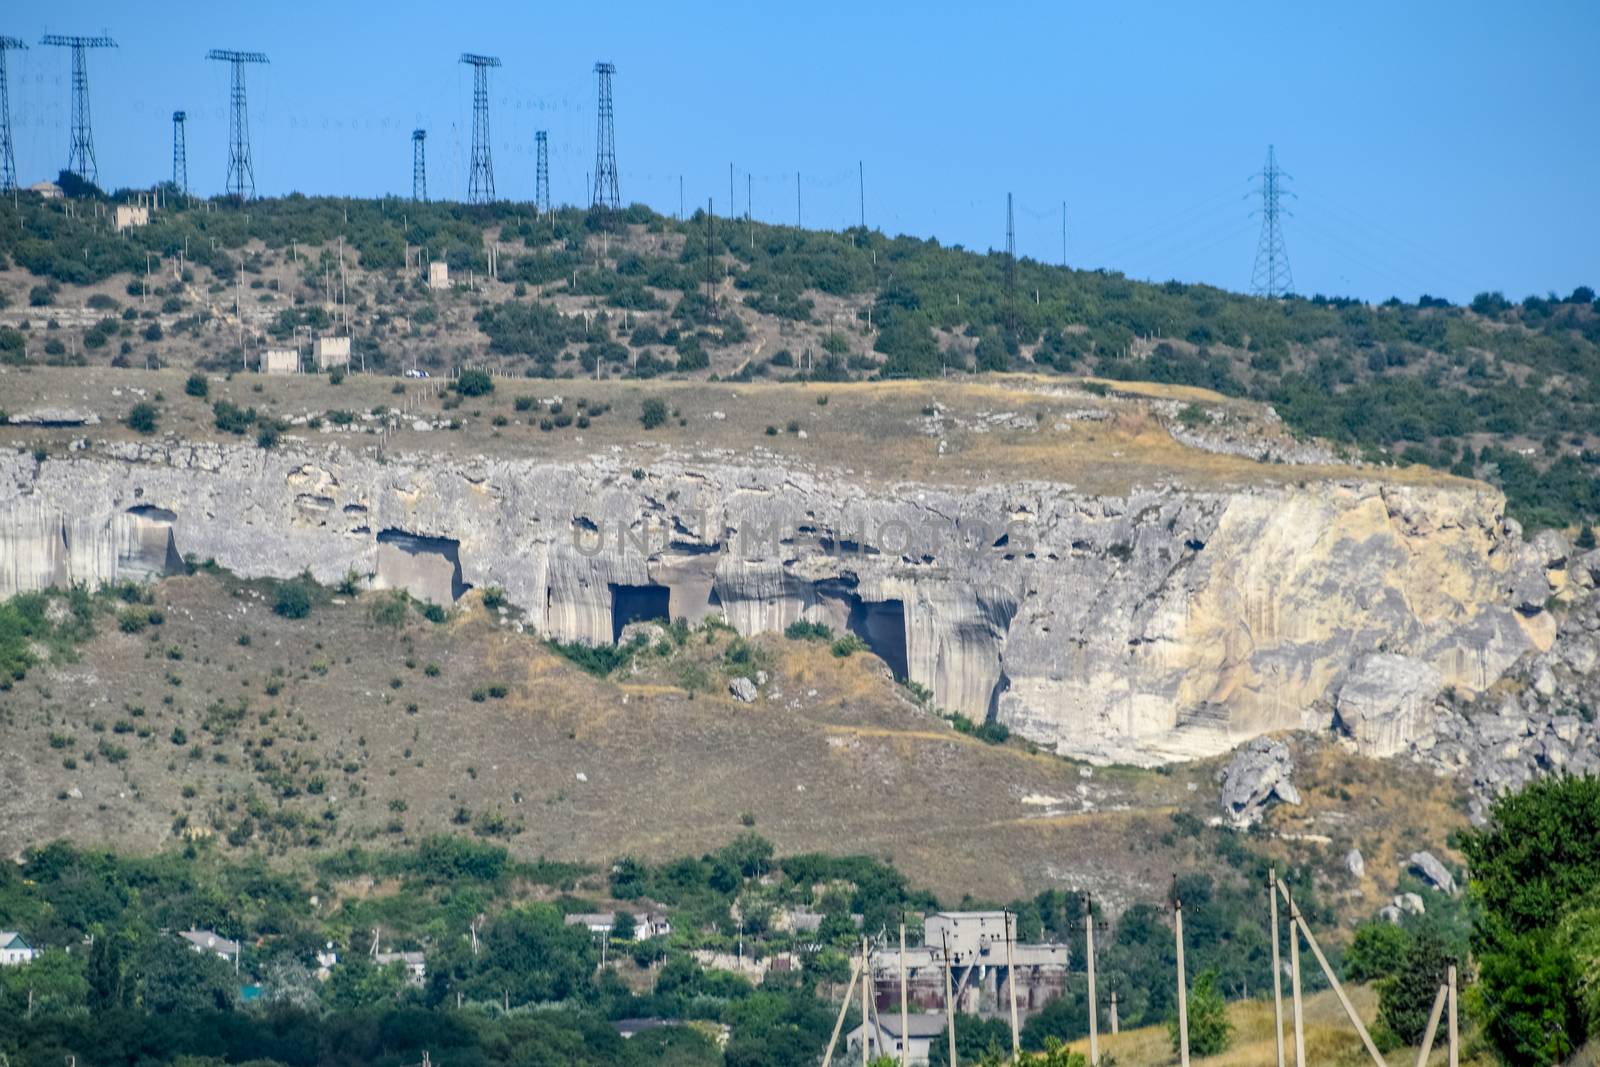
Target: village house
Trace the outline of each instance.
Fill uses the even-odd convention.
[[[234,962],[240,947],[238,942],[221,936],[212,931],[191,930],[179,932],[178,936],[189,944],[196,953],[212,952],[219,957],[230,962]]]
[[[30,963],[36,956],[36,951],[15,931],[0,931],[0,966],[14,966]]]
[[[633,920],[633,940],[642,941],[669,935],[672,929],[670,921],[664,913],[650,911],[630,913]],[[616,925],[617,911],[596,913],[575,913],[566,915],[564,919],[566,925],[581,925],[586,927],[592,935],[610,937]]]
[[[946,1019],[941,1013],[920,1013],[907,1015],[904,1033],[901,1032],[901,1016],[896,1012],[887,1012],[872,1025],[861,1024],[847,1034],[847,1047],[852,1058],[860,1054],[863,1040],[867,1043],[867,1057],[888,1056],[897,1063],[904,1062],[914,1065],[926,1065],[930,1063],[932,1043],[945,1033]],[[909,1053],[902,1061],[902,1049]]]
[[[425,954],[419,951],[406,951],[404,952],[378,952],[373,957],[376,966],[384,967],[397,962],[403,964],[406,972],[406,978],[409,984],[418,987],[422,986],[426,977]]]

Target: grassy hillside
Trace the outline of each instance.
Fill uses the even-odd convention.
[[[1024,259],[1008,293],[1005,258],[872,231],[821,232],[695,216],[680,223],[636,206],[606,219],[570,210],[541,219],[520,203],[484,206],[292,198],[239,205],[204,203],[157,213],[154,224],[114,235],[95,201],[44,202],[32,198],[0,207],[0,356],[9,361],[237,367],[264,347],[351,324],[359,366],[392,373],[413,365],[440,373],[468,364],[537,377],[922,378],[1013,368],[1192,385],[1272,403],[1294,431],[1326,437],[1372,459],[1433,465],[1503,485],[1514,514],[1531,527],[1576,524],[1600,513],[1600,313],[1591,290],[1515,303],[1484,293],[1466,309],[1435,300],[1374,306],[1332,297],[1262,301],[1203,286],[1137,283],[1111,272],[1068,270]],[[421,277],[424,260],[448,262],[456,288],[429,291]],[[486,279],[490,248],[498,249],[496,279]]]

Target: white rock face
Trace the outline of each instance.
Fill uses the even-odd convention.
[[[1220,774],[1222,781],[1221,799],[1224,813],[1233,827],[1244,828],[1260,823],[1269,802],[1280,801],[1293,805],[1301,804],[1301,796],[1290,780],[1293,770],[1293,761],[1287,745],[1280,741],[1258,738],[1240,749]]]
[[[1401,752],[1426,732],[1430,724],[1434,698],[1442,687],[1442,673],[1431,664],[1412,657],[1387,653],[1374,653],[1358,659],[1337,689],[1334,701],[1336,725],[1356,741],[1363,751],[1376,756],[1389,756]]]
[[[1269,731],[1330,725],[1329,702],[1349,688],[1355,717],[1364,661],[1379,647],[1417,667],[1414,691],[1433,684],[1472,694],[1490,685],[1522,652],[1550,647],[1545,570],[1520,549],[1500,496],[1486,486],[1397,484],[1361,478],[1195,492],[1158,485],[1100,497],[1054,483],[865,486],[846,474],[762,462],[657,460],[636,480],[631,458],[603,454],[575,462],[371,454],[335,444],[289,444],[278,450],[207,443],[111,443],[40,463],[23,452],[0,454],[0,597],[65,581],[97,583],[158,572],[180,553],[215,561],[244,576],[291,577],[306,568],[327,583],[353,570],[443,603],[468,586],[501,586],[535,631],[567,641],[611,642],[627,623],[720,613],[744,634],[777,631],[800,618],[859,633],[898,675],[931,689],[939,707],[997,721],[1067,755],[1147,764],[1219,753]],[[1383,751],[1411,727],[1367,700],[1374,727],[1357,741]]]
[[[1363,878],[1365,869],[1364,858],[1359,849],[1353,848],[1347,852],[1345,859],[1345,865],[1349,873],[1357,879]]]

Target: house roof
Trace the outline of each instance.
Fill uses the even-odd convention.
[[[420,951],[406,951],[402,952],[380,952],[376,954],[375,959],[378,964],[383,965],[398,961],[411,966],[419,966],[425,964],[425,954]]]
[[[915,1013],[908,1016],[904,1036],[901,1031],[899,1014],[894,1012],[883,1013],[880,1019],[881,1030],[888,1036],[896,1038],[903,1036],[914,1038],[930,1038],[946,1032],[946,1019],[942,1013]],[[866,1027],[858,1026],[856,1032],[861,1032]]]
[[[178,936],[185,940],[198,949],[207,950],[231,956],[235,954],[239,948],[238,942],[222,937],[213,931],[197,930],[181,931]]]
[[[20,934],[14,931],[0,931],[0,948],[30,948],[31,946],[22,938]]]
[[[567,925],[605,926],[609,927],[615,924],[616,912],[604,912],[602,913],[573,913],[565,915],[564,920]]]

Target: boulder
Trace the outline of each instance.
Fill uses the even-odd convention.
[[[729,691],[736,699],[744,703],[751,703],[756,700],[758,693],[755,683],[747,678],[739,677],[732,680],[729,684]]]
[[[1258,738],[1238,750],[1221,773],[1222,786],[1221,799],[1224,813],[1234,827],[1243,828],[1259,824],[1268,803],[1276,800],[1295,805],[1301,802],[1299,793],[1290,781],[1294,763],[1286,743],[1266,738]]]
[[[1436,668],[1415,658],[1389,653],[1371,653],[1354,663],[1334,697],[1335,725],[1355,741],[1360,751],[1370,756],[1387,757],[1405,751],[1410,744],[1425,733],[1432,718],[1433,701],[1442,687],[1442,677]]]
[[[1351,848],[1345,856],[1345,865],[1350,874],[1359,880],[1364,877],[1364,859],[1359,849]]]
[[[1430,851],[1422,851],[1411,854],[1408,861],[1411,869],[1417,872],[1435,889],[1453,896],[1457,888],[1454,877],[1444,865]]]

